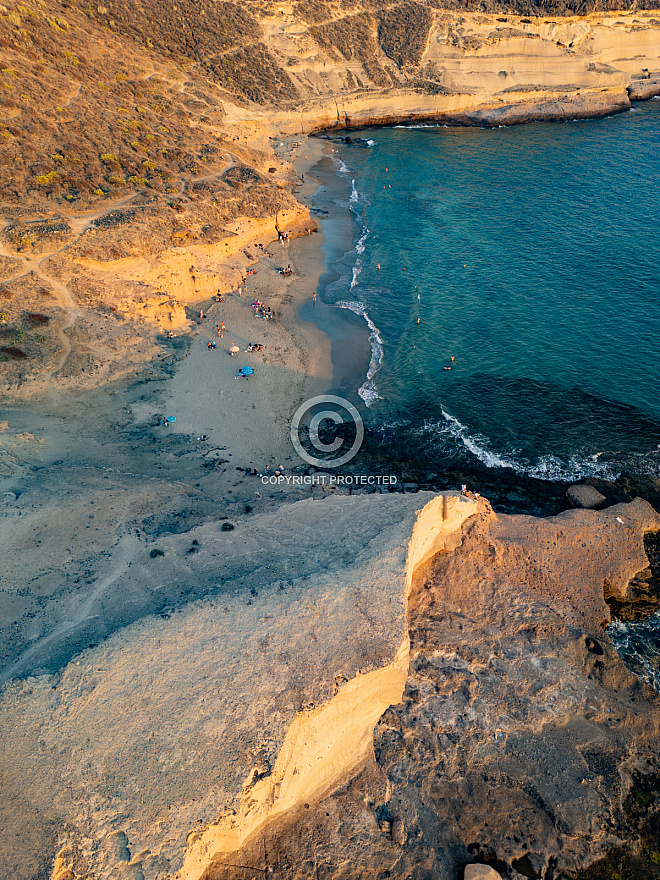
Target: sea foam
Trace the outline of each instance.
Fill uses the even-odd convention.
[[[442,409],[443,422],[426,422],[418,433],[432,433],[449,435],[459,442],[483,464],[489,468],[508,468],[522,475],[549,481],[563,481],[572,482],[591,477],[614,481],[618,476],[609,463],[600,461],[600,454],[586,457],[574,455],[563,461],[556,455],[542,455],[534,462],[527,462],[513,454],[503,454],[491,449],[487,438],[478,433],[473,433],[454,416]]]
[[[381,399],[373,380],[375,375],[381,366],[383,358],[383,345],[379,330],[371,319],[364,304],[359,301],[341,301],[337,303],[338,307],[347,309],[364,318],[370,330],[371,356],[366,380],[358,391],[359,396],[363,399],[368,406],[376,400]]]

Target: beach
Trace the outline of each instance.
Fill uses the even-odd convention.
[[[291,417],[300,403],[333,387],[332,343],[316,323],[298,318],[302,306],[314,318],[313,296],[325,266],[322,231],[279,240],[275,229],[251,242],[223,266],[227,278],[245,278],[245,285],[225,284],[221,302],[205,297],[185,305],[189,331],[159,337],[160,354],[132,377],[78,392],[50,388],[45,396],[3,409],[0,424],[2,460],[0,533],[3,546],[15,548],[6,558],[0,596],[5,718],[1,748],[13,766],[4,832],[11,836],[20,824],[22,845],[1,845],[3,873],[19,878],[47,868],[67,839],[79,851],[79,834],[88,823],[86,803],[103,803],[92,833],[104,853],[95,864],[112,872],[114,845],[126,831],[131,849],[141,840],[152,852],[142,868],[145,877],[160,877],[163,863],[179,868],[190,826],[211,821],[234,802],[257,753],[274,761],[289,723],[300,708],[332,694],[334,675],[346,680],[390,662],[402,638],[401,585],[386,574],[393,564],[400,573],[406,536],[420,501],[412,495],[402,507],[389,495],[374,512],[362,497],[358,526],[353,507],[334,509],[332,495],[351,492],[321,485],[266,484],[249,471],[300,473],[308,467],[294,452],[289,433]],[[25,734],[22,718],[45,711],[33,698],[33,681],[44,695],[57,692],[63,671],[78,669],[83,651],[104,683],[94,712],[109,734],[117,723],[126,746],[116,753],[99,730],[93,736],[96,768],[82,787],[74,780],[77,757],[46,765],[38,780],[27,781],[42,745]],[[155,697],[153,671],[171,661],[181,681],[170,681],[157,714],[165,721],[170,699],[185,701],[167,724],[174,739],[157,747],[171,753],[187,726],[187,760],[172,764],[173,776],[165,789],[145,716],[134,701],[144,685],[130,685],[114,706],[118,683],[139,682],[148,669],[150,694]],[[311,138],[296,158],[297,198],[310,201],[319,184],[311,170],[328,146]],[[91,721],[83,711],[77,733],[46,720],[42,739],[78,740]],[[125,830],[115,828],[118,800],[100,779],[125,778],[120,812],[133,816]],[[356,585],[366,579],[384,589],[350,612]],[[240,709],[247,701],[266,725],[258,743]],[[199,723],[207,730],[196,747],[198,769],[180,788]],[[361,371],[368,347],[363,327],[347,325],[363,346],[350,362]],[[185,801],[165,848],[158,838]],[[253,698],[272,674],[279,683],[265,689],[261,709]],[[184,610],[193,630],[170,631]],[[245,665],[245,645],[263,666],[259,671]],[[143,766],[139,793],[129,794],[138,764]],[[335,548],[351,530],[356,537],[341,554]],[[272,319],[257,316],[256,300],[272,310]],[[342,659],[332,659],[338,645],[354,645]],[[322,650],[316,660],[308,649],[310,635]],[[243,365],[254,369],[248,380],[234,377]],[[60,702],[78,715],[72,692]],[[326,569],[336,570],[335,585],[328,590]],[[209,673],[222,685],[209,691],[205,680]],[[36,815],[18,803],[24,798],[38,806]],[[363,555],[352,574],[340,569]],[[186,648],[175,661],[172,649],[176,641]],[[220,731],[234,728],[224,746]],[[156,654],[145,653],[145,635]],[[207,557],[209,539],[218,549]],[[262,352],[244,351],[259,342]],[[290,264],[292,275],[278,272]],[[209,640],[218,646],[213,659]]]

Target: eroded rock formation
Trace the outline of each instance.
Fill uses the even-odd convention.
[[[603,593],[605,583],[621,595],[645,558],[643,534],[660,526],[660,516],[640,500],[601,512],[571,511],[549,519],[496,516],[485,505],[463,525],[461,545],[450,552],[442,551],[416,569],[408,594],[409,667],[403,699],[385,712],[374,729],[374,754],[330,796],[297,804],[290,813],[247,840],[240,852],[215,859],[202,876],[207,880],[232,877],[230,863],[257,866],[270,876],[338,878],[360,877],[457,878],[468,862],[488,862],[506,877],[571,878],[618,844],[634,842],[638,832],[637,792],[657,789],[660,697],[626,669],[602,629],[610,614]],[[648,815],[658,808],[657,790],[646,802]]]

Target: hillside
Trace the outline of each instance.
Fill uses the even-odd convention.
[[[302,0],[298,3],[129,3],[122,0],[101,4],[29,0],[0,7],[0,137],[0,357],[8,397],[40,394],[53,385],[63,388],[95,385],[132,372],[161,352],[160,333],[186,330],[185,306],[237,284],[251,258],[242,252],[258,233],[266,242],[276,236],[276,226],[314,226],[292,193],[296,177],[282,150],[276,157],[271,137],[333,127],[423,118],[481,124],[607,114],[628,108],[632,97],[648,97],[660,91],[660,21],[652,11],[613,11],[617,3],[500,3],[434,4]]]

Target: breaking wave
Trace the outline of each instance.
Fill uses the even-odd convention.
[[[487,438],[479,433],[471,434],[468,428],[442,408],[442,422],[427,422],[416,432],[420,435],[425,434],[434,434],[440,437],[451,437],[462,445],[484,465],[489,468],[507,468],[526,476],[549,481],[577,481],[590,477],[597,477],[607,480],[615,481],[618,475],[612,468],[610,463],[601,461],[601,454],[585,457],[575,454],[564,460],[555,455],[542,455],[534,462],[527,462],[511,453],[500,453],[492,449]]]
[[[383,343],[378,329],[367,312],[364,303],[357,301],[339,301],[336,306],[347,309],[364,318],[370,330],[371,356],[366,380],[358,390],[358,394],[368,406],[376,400],[381,399],[374,382],[374,377],[380,368],[383,358]]]

